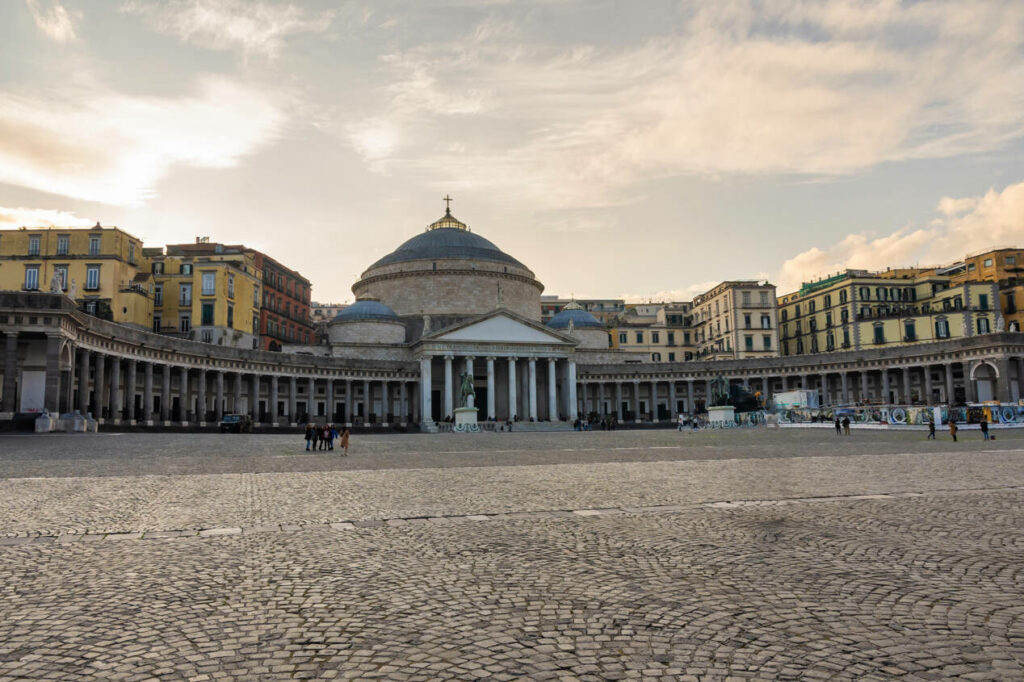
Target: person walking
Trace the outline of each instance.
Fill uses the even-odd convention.
[[[339,443],[339,448],[343,450],[343,456],[348,456],[349,441],[350,433],[349,428],[345,427],[342,432]]]
[[[312,450],[316,452],[320,437],[320,429],[315,425],[311,425],[311,434]]]
[[[850,421],[849,417],[844,417],[842,420],[842,426],[844,435],[849,436],[850,434]]]
[[[328,436],[327,440],[328,444],[328,450],[333,451],[334,449],[334,440],[338,437],[338,433],[335,427],[331,424],[332,425],[328,425]]]
[[[307,423],[305,430],[306,451],[310,451],[313,436],[313,432],[312,425]]]
[[[990,440],[989,427],[988,420],[983,416],[980,422],[980,427],[984,440]]]
[[[330,436],[330,426],[326,424],[321,428],[321,433],[320,450],[328,450],[328,443]]]
[[[955,421],[951,416],[948,423],[949,432],[954,442],[958,441],[957,440],[957,435],[958,427]]]
[[[936,440],[936,428],[934,418],[929,419],[928,424],[929,429],[927,439]]]
[[[834,423],[834,427],[837,435],[842,435],[841,422],[840,418],[836,415]]]

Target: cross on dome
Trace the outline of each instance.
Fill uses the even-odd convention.
[[[450,208],[450,204],[454,199],[447,194],[443,198],[446,204],[446,212],[442,217],[428,226],[427,231],[445,228],[465,230],[469,232],[469,226],[455,218],[451,213]]]

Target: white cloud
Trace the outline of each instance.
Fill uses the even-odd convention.
[[[982,196],[957,199],[946,197],[940,200],[937,207],[940,216],[923,228],[904,227],[884,236],[874,236],[867,233],[851,234],[837,243],[825,248],[814,247],[791,258],[782,265],[777,280],[779,294],[797,290],[802,283],[849,268],[875,270],[882,270],[888,267],[945,265],[986,249],[1024,244],[1024,181],[998,191],[991,189]]]
[[[236,50],[248,55],[256,54],[273,57],[279,53],[288,37],[304,33],[318,33],[329,29],[334,15],[330,11],[312,15],[302,8],[293,4],[276,4],[243,0],[172,0],[158,4],[133,0],[122,5],[122,11],[142,15],[155,30],[208,49],[221,50]]]
[[[60,195],[119,205],[138,205],[153,195],[156,183],[176,164],[210,167],[229,167],[274,137],[284,123],[284,113],[277,103],[262,91],[218,78],[203,78],[193,94],[177,97],[139,97],[91,87],[63,85],[58,94],[44,93],[21,95],[9,91],[0,94],[0,181]]]
[[[517,193],[540,207],[598,206],[631,201],[646,181],[683,174],[701,175],[786,173],[830,176],[856,172],[883,162],[946,157],[993,150],[1024,134],[1024,4],[1007,0],[973,0],[957,3],[903,3],[892,0],[849,0],[827,3],[796,0],[701,3],[682,33],[625,45],[550,45],[532,41],[507,20],[488,19],[443,43],[421,45],[388,54],[381,62],[383,86],[345,107],[343,134],[379,173],[403,171],[440,186]],[[369,149],[360,142],[362,129],[391,129],[397,144]],[[446,152],[453,139],[465,146],[456,158]]]
[[[71,15],[66,8],[57,2],[50,2],[48,8],[43,8],[41,0],[26,0],[26,4],[38,28],[48,37],[56,42],[63,43],[74,40],[76,36]]]
[[[17,207],[6,207],[0,206],[0,225],[8,229],[15,227],[85,227],[94,225],[96,221],[79,217],[73,213],[54,209],[48,209]]]
[[[657,302],[690,302],[694,297],[710,290],[719,284],[717,279],[692,284],[686,287],[675,289],[658,291],[650,294],[621,293],[616,296],[630,303]]]

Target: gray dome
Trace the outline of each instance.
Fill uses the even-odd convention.
[[[568,306],[553,317],[546,325],[554,329],[567,329],[571,321],[575,329],[585,329],[589,328],[606,330],[606,326],[591,314],[579,307],[570,307]]]
[[[368,320],[376,320],[399,321],[397,314],[389,307],[375,300],[370,300],[366,299],[357,301],[340,312],[333,320],[337,322],[348,322]]]
[[[509,264],[528,270],[522,263],[501,251],[498,247],[488,240],[464,229],[456,227],[437,227],[407,240],[394,251],[371,265],[368,269],[404,262],[420,260],[459,259],[482,260]]]

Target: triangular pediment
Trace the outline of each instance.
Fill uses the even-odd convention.
[[[429,340],[447,342],[489,342],[504,343],[573,344],[574,340],[534,322],[519,317],[504,310],[458,325],[453,328],[438,331],[428,336]]]

